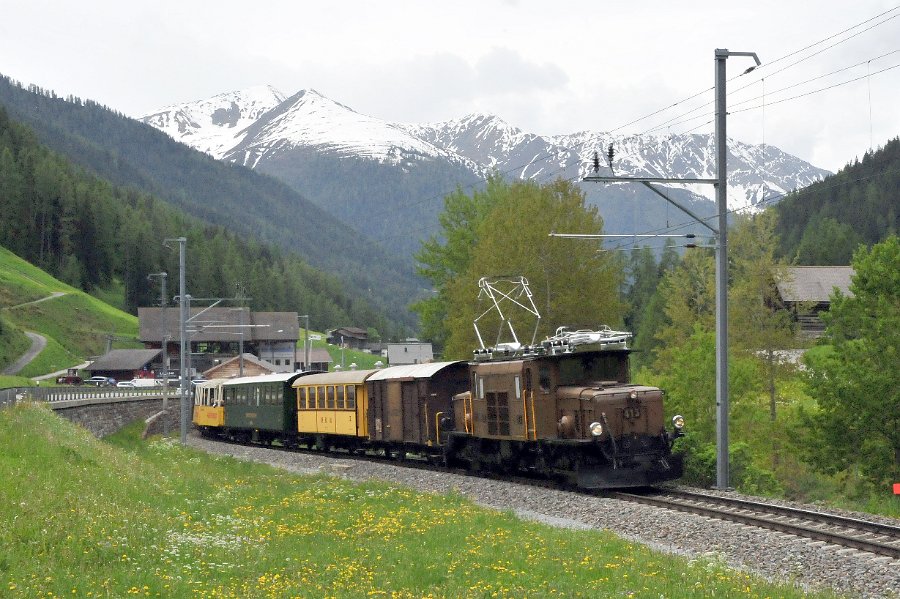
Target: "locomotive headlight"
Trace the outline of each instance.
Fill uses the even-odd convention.
[[[603,425],[599,422],[593,422],[590,426],[590,431],[592,435],[596,437],[600,437],[603,433]]]
[[[636,390],[632,390],[630,393],[630,399],[634,400],[637,399],[638,395],[637,391]]]
[[[684,421],[684,417],[681,415],[675,415],[672,420],[673,425],[676,429],[681,430],[684,426],[685,422]]]

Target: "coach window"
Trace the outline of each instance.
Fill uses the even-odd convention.
[[[356,387],[353,385],[348,385],[346,389],[346,405],[348,409],[356,409]]]
[[[317,409],[325,409],[326,405],[325,406],[326,397],[325,386],[318,386],[317,389]]]
[[[335,388],[332,384],[327,387],[327,409],[335,409]]]
[[[336,409],[345,409],[345,387],[342,385],[338,385],[336,388]]]

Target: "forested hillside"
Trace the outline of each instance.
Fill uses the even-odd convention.
[[[300,255],[310,264],[338,276],[353,293],[363,295],[381,310],[407,325],[415,323],[406,306],[422,285],[411,265],[393,258],[349,225],[344,224],[281,182],[243,167],[221,162],[175,141],[149,126],[123,116],[95,103],[77,98],[59,98],[52,92],[33,87],[26,90],[7,78],[0,76],[0,106],[5,106],[10,117],[31,127],[39,141],[90,172],[112,183],[149,193],[195,217]]]
[[[324,328],[350,323],[374,327],[386,335],[399,332],[400,327],[386,319],[363,300],[353,297],[336,278],[314,269],[298,257],[187,216],[150,194],[112,184],[87,173],[58,154],[43,147],[32,130],[11,120],[1,106],[0,110],[0,244],[67,283],[88,291],[117,281],[124,285],[125,307],[134,314],[136,307],[158,301],[158,288],[147,281],[148,272],[168,271],[176,282],[178,270],[178,252],[162,247],[164,238],[187,237],[187,286],[193,297],[234,297],[238,282],[249,292],[254,310],[296,310],[310,313],[312,327]]]
[[[861,161],[855,161],[834,175],[788,196],[773,208],[778,214],[777,233],[780,239],[780,254],[799,265],[849,265],[854,250],[861,244],[869,246],[883,240],[891,234],[900,231],[900,139],[894,138],[878,151],[866,154]]]

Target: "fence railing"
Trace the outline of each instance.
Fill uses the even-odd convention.
[[[158,387],[144,388],[88,387],[17,387],[13,388],[0,389],[0,407],[4,407],[22,400],[53,402],[80,400],[89,400],[112,401],[119,400],[163,398],[163,389]],[[178,388],[170,388],[167,394],[169,398],[180,398],[180,392]]]

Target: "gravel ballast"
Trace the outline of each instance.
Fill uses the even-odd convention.
[[[319,454],[301,453],[215,442],[191,433],[188,438],[189,445],[205,451],[268,464],[301,474],[326,473],[352,481],[382,480],[404,485],[424,492],[443,493],[455,491],[486,507],[513,511],[523,518],[540,521],[552,526],[580,529],[607,529],[629,540],[647,545],[657,550],[689,557],[724,561],[732,568],[753,573],[770,580],[795,584],[805,588],[830,588],[839,593],[865,598],[900,597],[900,561],[739,524],[647,506],[573,493],[467,476],[400,467],[393,464],[354,460]],[[861,519],[876,519],[865,514],[852,514]],[[826,511],[819,507],[803,506],[818,511]]]

